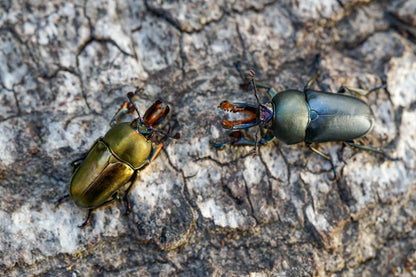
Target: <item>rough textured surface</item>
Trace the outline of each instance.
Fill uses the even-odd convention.
[[[358,0],[298,1],[109,1],[3,1],[0,5],[0,158],[0,275],[19,276],[23,273],[38,275],[114,275],[249,276],[345,276],[416,275],[416,146],[416,1],[362,1]],[[213,150],[208,140],[227,136],[219,121],[229,116],[216,108],[222,100],[256,103],[252,93],[238,87],[242,81],[233,63],[240,61],[243,70],[254,69],[259,81],[272,85],[278,90],[289,88],[301,89],[317,70],[314,66],[317,54],[321,57],[319,83],[314,87],[334,91],[342,85],[370,88],[386,83],[387,89],[372,93],[367,99],[375,114],[376,125],[373,131],[359,142],[384,148],[400,161],[392,162],[378,155],[353,149],[340,143],[328,143],[318,146],[323,152],[330,153],[340,177],[333,181],[330,164],[312,152],[303,144],[288,146],[277,141],[260,148],[259,155],[253,157],[251,147],[227,147]],[[96,210],[90,225],[83,229],[77,228],[88,212],[67,201],[56,207],[56,200],[66,193],[71,173],[70,164],[109,128],[108,123],[126,97],[126,93],[140,86],[146,89],[136,103],[142,112],[158,97],[172,107],[172,122],[181,134],[181,140],[169,140],[161,155],[149,166],[141,171],[135,187],[129,197],[132,202],[132,214],[124,216],[124,205],[118,201]]]

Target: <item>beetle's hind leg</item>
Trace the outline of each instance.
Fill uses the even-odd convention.
[[[334,179],[338,178],[337,177],[337,174],[335,166],[330,156],[313,147],[310,143],[306,143],[307,146],[314,152],[330,162],[334,175]]]
[[[393,158],[387,154],[387,153],[376,147],[364,145],[354,143],[353,141],[345,141],[345,143],[347,143],[349,145],[357,148],[360,149],[377,153],[382,155],[387,159],[393,161],[398,161],[398,159],[397,158]]]
[[[81,228],[81,229],[85,227],[90,221],[92,217],[92,210],[94,209],[89,209],[88,212],[87,218],[82,224],[77,227],[80,228]]]
[[[314,75],[310,81],[304,86],[304,93],[306,94],[309,90],[312,85],[316,82],[317,82],[318,79],[320,75],[320,71],[318,70]]]
[[[92,209],[88,209],[88,214],[86,219],[82,224],[77,227],[81,228],[84,228],[90,221],[92,217],[92,211],[98,207]],[[99,206],[100,207],[101,207],[115,200],[118,200],[119,198],[118,192],[115,192],[112,197],[112,198],[106,201]]]
[[[337,92],[339,93],[343,93],[347,92],[351,94],[354,93],[362,96],[366,96],[373,92],[377,90],[386,88],[386,86],[384,83],[383,85],[367,90],[363,89],[346,86],[341,86]]]

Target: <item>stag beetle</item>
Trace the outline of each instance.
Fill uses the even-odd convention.
[[[221,147],[228,144],[235,145],[254,145],[256,153],[258,145],[262,145],[276,138],[289,145],[304,142],[310,149],[330,162],[335,176],[337,176],[335,167],[329,155],[325,154],[314,147],[310,144],[337,141],[343,141],[354,147],[383,154],[389,160],[396,161],[380,149],[370,146],[356,144],[352,141],[367,135],[372,129],[374,125],[374,119],[372,111],[368,104],[359,98],[351,95],[311,90],[309,88],[318,77],[319,73],[309,82],[305,86],[302,91],[292,89],[279,92],[267,85],[256,83],[254,71],[250,71],[248,75],[249,84],[252,88],[257,101],[257,106],[245,103],[231,103],[227,101],[220,102],[219,108],[229,112],[249,114],[249,118],[231,121],[223,120],[222,124],[224,128],[234,130],[229,134],[231,139],[227,141],[221,141],[211,140],[211,145],[215,147]],[[257,87],[264,89],[268,92],[271,100],[271,106],[260,103],[257,91]],[[246,129],[254,126],[258,126],[254,141],[244,138],[243,134],[236,129]],[[364,95],[378,89],[385,88],[385,85],[367,91],[356,88],[346,87],[340,88],[346,91],[352,91]],[[266,133],[259,136],[262,128],[268,129]]]
[[[169,112],[169,105],[161,110],[161,101],[157,100],[145,113],[142,118],[132,99],[137,93],[143,90],[138,88],[135,92],[128,92],[129,102],[125,102],[114,116],[110,123],[111,128],[104,136],[97,139],[86,154],[82,158],[72,162],[73,172],[69,185],[69,194],[58,200],[58,204],[65,198],[70,196],[75,203],[80,207],[89,209],[88,217],[83,224],[78,227],[82,228],[89,223],[93,209],[100,207],[118,198],[118,190],[124,185],[130,182],[129,186],[124,197],[127,203],[127,213],[130,209],[130,204],[127,198],[128,193],[130,192],[137,177],[138,171],[155,159],[163,147],[163,142],[157,140],[152,136],[154,132],[160,133],[167,137],[178,139],[180,134],[171,137],[170,132],[166,133],[154,128],[161,123]],[[135,111],[138,117],[131,122],[118,123],[125,115]]]

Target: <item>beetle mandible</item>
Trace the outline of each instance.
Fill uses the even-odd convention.
[[[180,134],[171,136],[169,128],[168,134],[154,128],[165,119],[169,111],[169,105],[161,109],[161,101],[157,100],[145,113],[142,118],[132,99],[138,92],[142,92],[142,89],[137,89],[135,93],[131,92],[127,94],[130,102],[125,102],[114,116],[110,123],[111,128],[104,136],[97,139],[86,154],[82,158],[77,160],[72,163],[72,176],[69,185],[69,194],[58,200],[58,203],[67,197],[71,197],[75,204],[83,208],[87,208],[89,211],[87,218],[82,225],[78,226],[81,228],[88,224],[91,218],[92,210],[102,206],[118,198],[118,190],[130,181],[130,184],[125,194],[124,199],[127,204],[126,213],[130,211],[130,203],[127,197],[132,188],[138,173],[138,171],[150,163],[157,157],[163,146],[163,142],[155,139],[154,132],[160,133],[166,137],[178,139]],[[138,117],[131,122],[119,122],[126,114],[137,112]]]
[[[214,147],[220,147],[228,144],[235,145],[254,145],[256,154],[258,145],[262,145],[276,138],[289,145],[304,142],[310,149],[330,162],[335,176],[337,176],[334,164],[330,156],[313,147],[311,143],[319,143],[335,141],[343,141],[352,146],[361,149],[375,152],[384,155],[388,160],[396,161],[397,159],[392,158],[383,151],[375,147],[357,144],[352,141],[367,135],[372,129],[374,125],[374,119],[372,111],[368,104],[359,98],[351,95],[311,90],[310,86],[319,77],[318,72],[311,81],[306,84],[303,91],[290,89],[278,93],[274,88],[255,82],[255,73],[251,70],[248,75],[249,84],[252,88],[257,101],[257,106],[245,103],[231,103],[224,100],[218,107],[229,112],[249,114],[249,118],[231,121],[223,120],[222,124],[224,128],[234,130],[229,134],[231,140],[223,142],[219,141],[210,141]],[[259,125],[254,141],[244,138],[243,134],[236,129],[245,129]],[[257,87],[264,89],[268,92],[271,100],[271,106],[260,103],[257,91]],[[385,88],[384,85],[367,91],[358,88],[342,87],[339,92],[343,90],[355,92],[364,95],[381,88]],[[262,127],[268,130],[265,134],[259,136]]]

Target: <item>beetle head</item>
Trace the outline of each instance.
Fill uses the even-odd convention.
[[[169,106],[161,108],[162,103],[159,99],[151,106],[147,109],[143,117],[141,117],[140,113],[134,103],[133,98],[139,93],[143,92],[143,88],[139,88],[134,92],[130,92],[126,95],[129,99],[129,102],[125,102],[119,110],[114,116],[109,126],[114,126],[127,114],[136,112],[138,117],[131,122],[131,126],[138,132],[149,139],[153,132],[157,132],[169,137],[177,139],[180,137],[179,132],[173,136],[171,134],[171,129],[169,129],[168,133],[155,129],[155,127],[161,123],[165,119],[168,114],[170,110]]]
[[[131,100],[131,103],[134,107],[139,117],[133,121],[131,125],[135,126],[136,131],[146,137],[150,137],[153,132],[157,132],[164,135],[164,136],[176,139],[180,139],[180,134],[176,133],[175,135],[171,135],[171,127],[167,133],[161,131],[154,128],[158,125],[165,119],[168,114],[170,110],[169,106],[162,108],[161,107],[162,102],[158,99],[152,106],[147,109],[143,117],[140,116],[140,114],[135,106]]]
[[[130,104],[134,107],[139,117],[132,121],[132,125],[136,130],[139,133],[145,136],[150,136],[154,131],[162,133],[164,132],[159,131],[154,128],[162,122],[166,117],[170,110],[169,106],[162,108],[161,107],[162,102],[158,99],[152,106],[147,109],[143,117],[141,117],[139,112],[135,106],[132,102]]]

